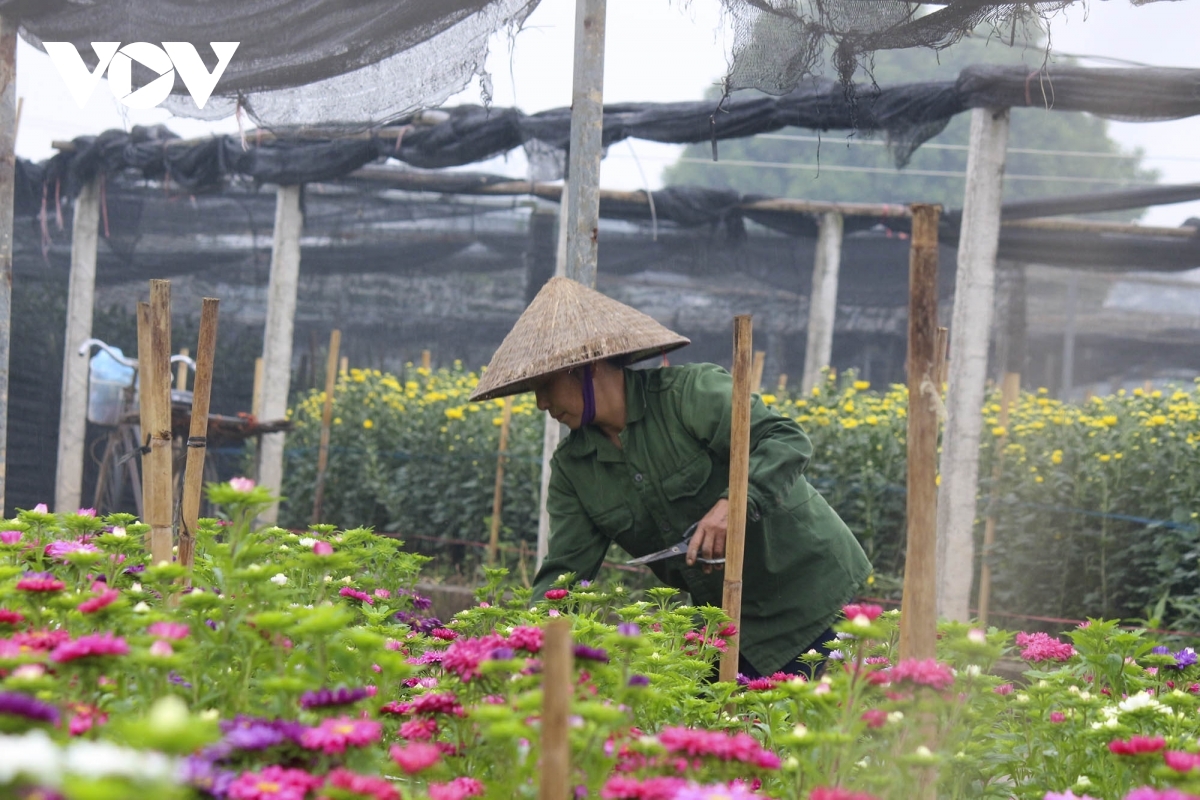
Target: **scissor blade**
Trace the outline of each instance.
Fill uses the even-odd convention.
[[[686,543],[681,543],[654,553],[627,561],[627,565],[643,565],[686,553]]]

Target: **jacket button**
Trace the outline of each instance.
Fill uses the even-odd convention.
[[[671,528],[671,524],[665,522],[661,524],[661,528],[663,532],[670,532]]]
[[[640,473],[636,473],[634,477],[635,482],[641,483],[643,480],[643,475]]]

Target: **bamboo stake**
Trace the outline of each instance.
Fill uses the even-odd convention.
[[[347,356],[342,356],[339,362],[339,375],[343,377],[347,377],[349,369],[349,361]]]
[[[940,206],[914,203],[910,261],[909,329],[907,371],[910,397],[907,438],[907,544],[900,637],[900,659],[926,659],[935,657],[937,610],[937,481],[938,388],[934,386],[937,315],[938,221]]]
[[[195,534],[197,530],[201,499],[206,455],[208,422],[218,318],[219,300],[215,298],[203,298],[200,325],[196,356],[196,366],[184,478],[178,560],[187,569],[193,566]],[[180,363],[180,374],[186,382],[186,364]],[[187,385],[181,382],[180,389]],[[185,348],[181,353],[188,354]]]
[[[188,366],[186,362],[181,360],[177,365],[176,374],[175,389],[182,391],[187,391],[188,373]],[[188,348],[181,348],[179,354],[186,357],[190,356],[190,352]],[[199,357],[199,350],[196,355]]]
[[[788,382],[788,375],[782,372],[779,376],[777,386],[777,394],[783,395],[786,391]]]
[[[567,800],[570,796],[570,764],[569,719],[572,694],[573,660],[571,623],[566,618],[550,619],[546,624],[542,654],[543,674],[543,710],[541,722],[541,744],[542,758],[539,800]]]
[[[762,386],[762,379],[765,362],[765,351],[755,351],[753,355],[753,363],[751,373],[751,391],[756,393],[761,392]]]
[[[330,338],[326,369],[325,392],[319,443],[318,460],[312,519],[312,525],[320,524],[325,486],[327,476],[328,456],[333,409],[333,399],[336,386],[338,361],[339,357],[341,334],[339,329],[332,329]]]
[[[144,498],[146,522],[151,526],[150,535],[151,564],[172,560],[172,498],[173,494],[172,461],[170,339],[170,282],[165,280],[151,280],[149,317],[150,327],[150,358],[143,366],[143,402],[149,401],[149,451],[146,461],[146,471],[149,475],[149,490]]]
[[[427,349],[422,351],[421,358],[421,366],[423,370],[431,370],[431,351]]]
[[[935,355],[935,373],[936,377],[935,385],[940,396],[946,383],[948,368],[948,328],[939,326],[936,331],[934,351]]]
[[[137,447],[142,448],[148,447],[151,424],[149,413],[151,401],[148,396],[146,374],[149,370],[152,359],[150,341],[150,308],[148,302],[138,301],[137,306],[138,369],[139,429]],[[147,521],[146,498],[150,491],[149,462],[146,456],[149,450],[143,449],[141,457],[140,493],[135,498],[137,512],[143,521]]]
[[[750,315],[738,315],[734,323],[733,388],[730,442],[729,499],[722,606],[734,627],[740,630],[741,621],[743,557],[747,511],[751,385],[752,319]],[[735,682],[738,670],[740,633],[728,639],[728,647],[721,657],[719,675],[721,681]]]
[[[503,492],[504,472],[512,410],[512,404],[511,397],[505,397],[504,403],[500,434],[491,519],[488,559],[489,565],[494,565],[497,559],[503,499]]]
[[[991,574],[989,558],[995,543],[996,522],[995,509],[999,494],[997,485],[1001,476],[1005,449],[1008,439],[1007,432],[996,441],[997,455],[994,462],[988,515],[986,519],[982,548],[982,559],[979,582],[978,618],[980,626],[986,626],[990,608]],[[1006,430],[1009,423],[1010,410],[1015,404],[1019,396],[1020,373],[1006,372],[1003,378],[1001,390],[1001,407],[998,420],[1000,426]]]

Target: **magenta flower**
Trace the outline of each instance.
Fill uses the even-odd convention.
[[[340,596],[355,599],[372,606],[375,600],[369,595],[364,592],[346,586],[341,588],[339,592]]]
[[[809,797],[812,800],[877,800],[873,795],[866,793],[856,792],[840,787],[816,787],[812,791]]]
[[[866,618],[868,622],[873,622],[884,612],[881,606],[870,604],[849,604],[843,607],[842,611],[846,619],[852,621],[861,616]]]
[[[1111,752],[1118,755],[1139,755],[1153,753],[1163,750],[1167,744],[1161,736],[1149,737],[1138,735],[1133,735],[1127,740],[1112,740],[1108,746]]]
[[[379,740],[381,735],[381,725],[377,722],[346,717],[322,720],[318,727],[306,729],[302,735],[300,744],[307,749],[320,751],[330,755],[343,753],[348,746],[363,747]]]
[[[265,767],[259,772],[245,772],[238,776],[228,788],[227,796],[232,800],[303,800],[309,792],[321,786],[324,782],[322,778],[299,769],[290,769],[274,765]]]
[[[174,651],[171,645],[167,640],[161,639],[156,639],[149,648],[149,652],[152,656],[159,657],[168,657],[173,655]]]
[[[464,800],[469,797],[480,796],[485,793],[485,788],[481,782],[476,779],[467,777],[458,777],[448,783],[429,783],[428,790],[430,800]]]
[[[162,639],[181,640],[186,638],[189,634],[189,627],[185,624],[172,622],[161,621],[150,624],[146,632],[150,635]]]
[[[436,745],[415,742],[404,746],[395,745],[390,749],[389,754],[393,761],[407,774],[412,775],[424,770],[438,762],[442,753]]]
[[[1050,713],[1050,721],[1053,723],[1063,723],[1066,718],[1065,713],[1060,711],[1055,711]]]
[[[1200,767],[1200,754],[1181,751],[1175,751],[1163,750],[1164,763],[1171,769],[1178,772],[1189,772]]]
[[[995,687],[993,690],[996,694],[1004,696],[1011,694],[1014,689],[1013,685],[1010,683],[1006,683]]]
[[[19,543],[23,535],[22,531],[12,530],[7,530],[3,531],[0,531],[0,544],[11,545]]]
[[[1123,800],[1197,800],[1197,796],[1183,792],[1177,789],[1172,788],[1164,789],[1157,789],[1150,787],[1141,787],[1130,791]]]
[[[369,797],[373,800],[401,800],[401,796],[398,790],[387,780],[379,777],[359,775],[339,766],[326,776],[328,786],[344,790],[356,796]]]
[[[71,641],[66,641],[54,648],[50,655],[51,660],[60,663],[64,663],[83,658],[99,656],[122,655],[128,654],[129,650],[125,640],[110,633],[88,634]]]
[[[543,645],[543,632],[541,628],[533,626],[517,626],[508,637],[508,646],[534,654],[539,653]]]
[[[934,659],[907,659],[901,661],[893,667],[887,670],[890,681],[894,683],[906,682],[930,687],[939,690],[945,690],[954,684],[954,673],[950,667],[939,663]]]
[[[464,682],[469,682],[479,675],[480,664],[491,657],[493,651],[505,646],[505,640],[495,633],[483,637],[472,639],[458,639],[447,648],[441,658],[443,668],[456,674]]]
[[[401,738],[417,742],[431,741],[439,732],[439,726],[434,719],[426,717],[420,717],[406,721],[400,727],[398,733]]]
[[[299,702],[301,707],[305,709],[321,708],[348,705],[355,703],[369,696],[369,691],[364,688],[357,688],[339,687],[335,689],[325,689],[305,692],[301,697]]]
[[[323,541],[318,541],[313,544],[312,552],[316,555],[321,556],[327,556],[332,555],[334,551],[332,546],[330,543]]]
[[[712,756],[724,761],[736,761],[766,769],[778,769],[781,762],[774,753],[764,750],[754,738],[744,733],[729,735],[723,732],[681,727],[671,727],[663,730],[658,737],[660,743],[671,753],[677,753],[691,757]]]
[[[79,516],[94,518],[96,516],[97,512],[95,508],[80,508],[75,512]]]
[[[647,778],[643,780],[624,776],[614,776],[607,781],[601,791],[601,797],[605,800],[673,800],[687,784],[684,779],[664,776]]]
[[[77,541],[55,541],[46,545],[44,549],[45,556],[61,560],[64,560],[67,555],[78,552],[94,553],[100,551],[97,547],[88,543]]]
[[[230,488],[236,492],[249,493],[255,489],[256,484],[253,479],[239,476],[231,478],[229,482]]]
[[[1017,646],[1023,648],[1020,657],[1025,661],[1037,662],[1049,660],[1054,661],[1066,661],[1076,654],[1072,645],[1060,641],[1043,632],[1038,632],[1031,634],[1018,631],[1015,640]]]
[[[759,800],[760,796],[741,783],[702,785],[690,783],[680,788],[672,800]]]
[[[565,589],[551,589],[546,591],[544,596],[548,600],[554,601],[564,599],[569,595],[569,591]]]
[[[65,583],[59,580],[50,573],[27,572],[16,584],[16,589],[22,591],[47,593],[60,591],[65,588]]]
[[[412,713],[433,715],[442,714],[450,714],[461,717],[465,715],[464,709],[458,702],[456,695],[452,693],[428,693],[420,695],[413,699],[409,706]]]
[[[92,614],[110,605],[118,599],[120,594],[117,590],[105,589],[96,596],[79,604],[77,608],[82,614]]]
[[[7,609],[0,608],[0,624],[17,625],[25,621],[25,617],[18,612]]]

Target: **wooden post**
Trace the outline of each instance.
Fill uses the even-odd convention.
[[[762,384],[762,378],[765,362],[766,351],[755,351],[753,355],[750,383],[751,391],[755,393],[761,392]]]
[[[940,473],[942,477],[938,510],[938,610],[942,617],[963,622],[968,620],[974,566],[974,525],[976,517],[979,446],[993,304],[994,275],[1000,228],[1000,208],[1009,118],[1008,110],[975,108],[972,112],[965,192],[957,258],[951,353]]]
[[[83,185],[74,206],[71,257],[64,343],[61,398],[55,486],[55,510],[59,512],[73,512],[81,506],[81,489],[86,435],[90,353],[79,354],[79,344],[91,337],[93,316],[98,228],[100,211],[98,177]]]
[[[196,365],[184,477],[178,559],[183,566],[190,569],[193,565],[194,547],[201,501],[206,455],[208,422],[218,320],[219,300],[215,298],[203,298],[196,355]],[[186,380],[186,364],[181,363],[182,375]]]
[[[188,382],[188,364],[181,360],[176,367],[175,390],[186,391]],[[188,348],[180,348],[179,356],[190,357],[190,352]],[[200,356],[198,351],[197,356]]]
[[[602,155],[603,87],[606,11],[606,0],[576,0],[576,15],[570,133],[566,192],[568,197],[567,256],[566,276],[588,287],[595,287],[598,253],[599,205],[599,180]]]
[[[835,212],[826,212],[819,215],[818,234],[810,294],[805,359],[801,390],[806,396],[821,380],[821,370],[830,365],[836,310],[841,250],[844,226],[842,214]]]
[[[979,585],[978,618],[980,626],[987,626],[990,607],[991,577],[991,568],[988,560],[995,543],[996,517],[995,513],[999,494],[998,483],[1001,478],[1005,448],[1008,440],[1007,432],[996,441],[997,450],[992,473],[992,487],[983,538]],[[1009,423],[1010,411],[1017,401],[1019,395],[1020,377],[1018,373],[1006,372],[1001,387],[1001,407],[998,419],[999,426],[1006,429]]]
[[[938,390],[935,386],[935,351],[938,308],[937,292],[938,248],[937,241],[939,205],[914,204],[910,258],[909,295],[909,320],[907,366],[909,405],[907,420],[907,542],[900,637],[900,659],[926,659],[935,657],[937,611],[936,604],[937,574],[936,543]]]
[[[427,371],[431,370],[431,351],[427,349],[422,351],[421,358],[421,368]]]
[[[15,167],[14,149],[17,123],[16,101],[16,43],[18,22],[16,14],[0,16],[0,513],[5,509],[6,488],[7,438],[10,356],[10,347],[13,232],[13,214]]]
[[[945,386],[948,364],[948,351],[949,333],[948,328],[940,326],[936,329],[935,344],[935,385],[940,397]]]
[[[785,373],[781,373],[778,378],[777,389],[777,394],[782,395],[787,391],[788,375]]]
[[[144,409],[143,416],[149,427],[149,452],[143,461],[148,480],[143,483],[147,488],[144,496],[145,520],[151,527],[149,540],[152,565],[172,560],[172,530],[173,502],[171,404],[170,281],[151,279],[149,313],[149,358],[144,361],[139,354],[139,366],[141,373],[141,400]]]
[[[550,522],[547,507],[547,502],[551,469],[551,460],[563,436],[564,426],[547,413],[544,422],[542,462],[540,482],[538,529],[535,558],[535,573],[539,570],[548,553],[548,546],[550,534]],[[555,276],[566,276],[568,212],[568,192],[564,192],[560,201],[558,220]]]
[[[325,383],[325,392],[319,441],[317,472],[312,517],[312,525],[320,524],[324,493],[327,476],[328,456],[333,410],[333,403],[336,386],[338,361],[339,357],[341,334],[339,328],[331,331],[327,361]]]
[[[340,358],[338,372],[342,378],[348,377],[349,361],[347,356],[343,356]]]
[[[729,493],[729,507],[722,602],[723,609],[740,633],[728,640],[728,647],[721,657],[719,675],[721,681],[735,681],[738,670],[742,597],[742,578],[747,506],[750,438],[752,319],[748,314],[734,317],[733,387],[730,442]]]
[[[546,624],[542,654],[543,686],[543,711],[541,721],[541,779],[538,800],[567,800],[570,796],[570,753],[569,722],[573,685],[573,649],[571,623],[567,618],[550,619]]]
[[[294,322],[300,261],[300,238],[303,221],[300,204],[301,186],[294,185],[278,187],[263,353],[264,372],[260,417],[267,421],[282,420],[286,414],[291,373]],[[282,486],[285,433],[279,432],[261,435],[259,482],[274,495],[279,495]],[[274,502],[260,516],[260,523],[274,526],[278,516],[278,502]]]
[[[498,554],[503,498],[504,469],[505,465],[512,411],[512,402],[511,397],[505,397],[500,431],[490,530],[488,561],[490,565],[495,565]]]

